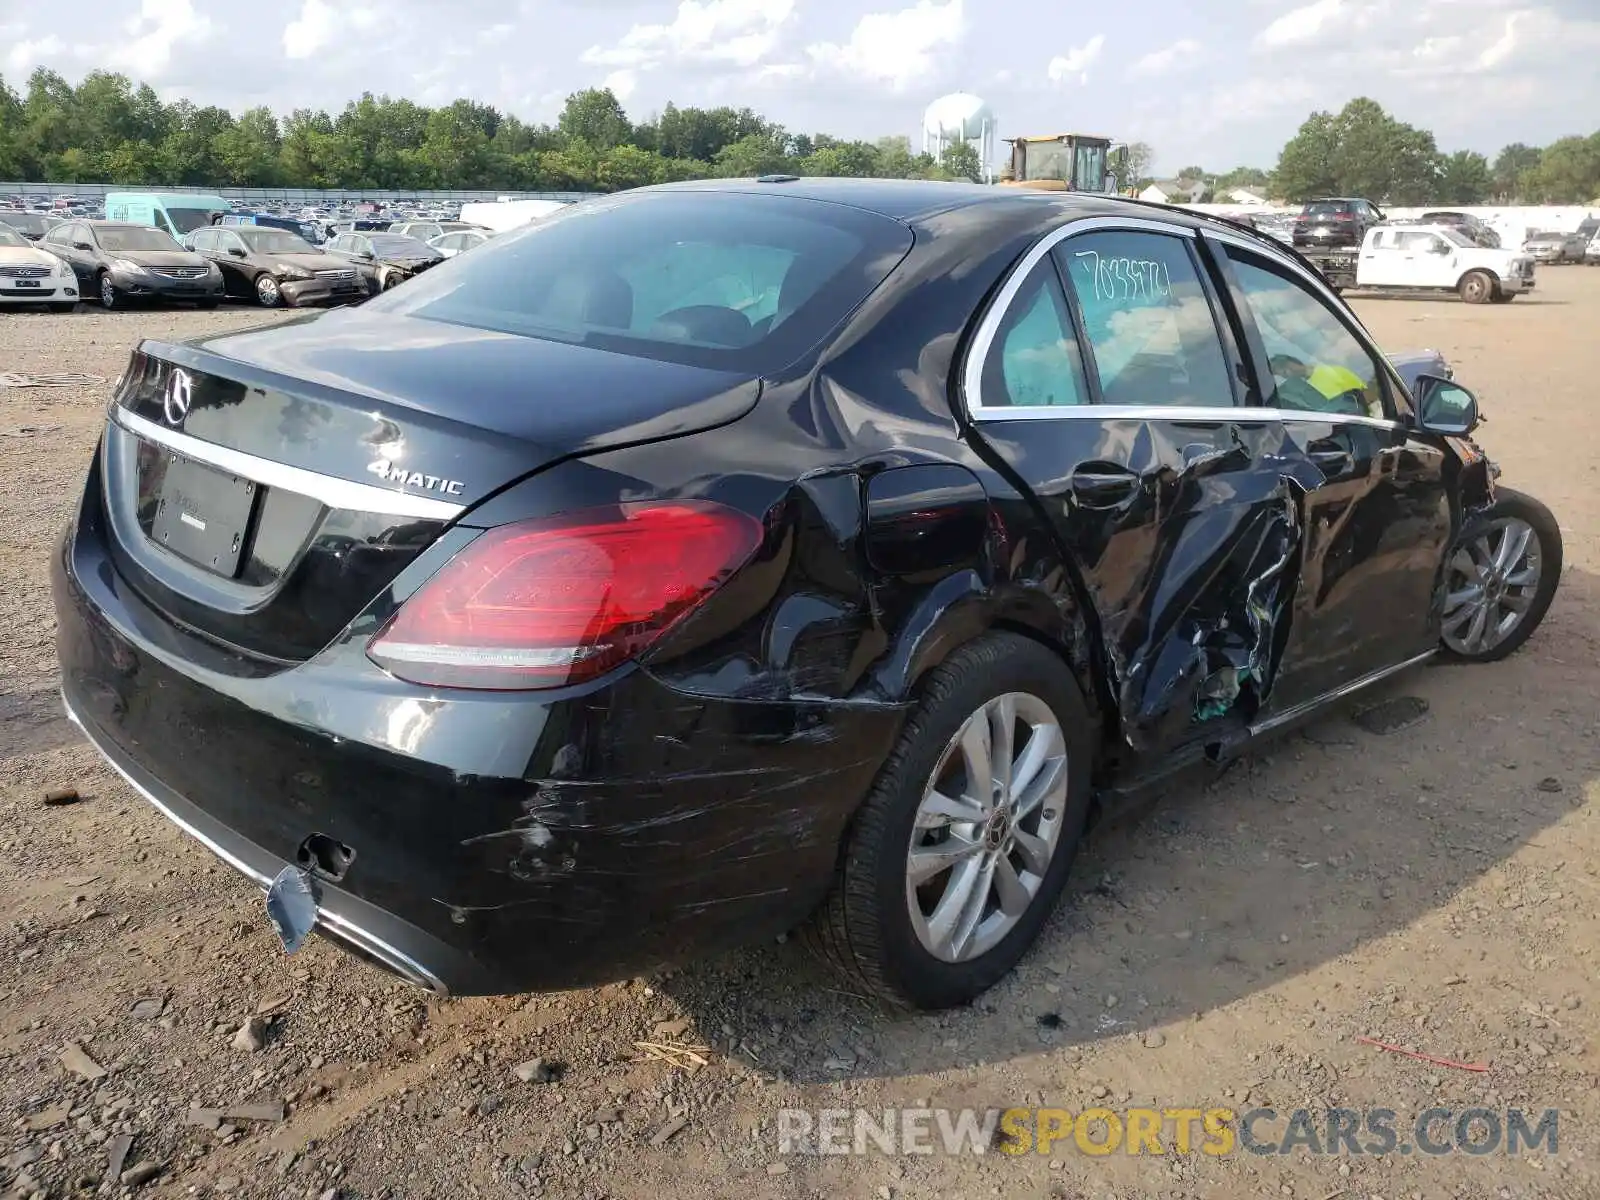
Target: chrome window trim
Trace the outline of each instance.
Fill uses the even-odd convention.
[[[1227,230],[1186,226],[1146,218],[1102,216],[1075,220],[1049,232],[1022,257],[990,304],[968,349],[962,372],[962,394],[969,418],[975,422],[1057,419],[1211,421],[1223,419],[1233,422],[1270,421],[1318,422],[1365,425],[1387,430],[1406,429],[1404,423],[1389,418],[1243,405],[1193,406],[1134,405],[986,406],[982,404],[982,370],[1006,314],[1032,270],[1062,242],[1077,234],[1099,230],[1126,230],[1150,232],[1198,240],[1202,236],[1261,255],[1288,270],[1337,307],[1340,301],[1323,280],[1271,246]],[[1390,385],[1396,386],[1394,373],[1380,352],[1376,358],[1390,374]],[[1375,351],[1365,336],[1357,339],[1370,354]]]
[[[1060,243],[1075,234],[1103,230],[1125,230],[1149,232],[1198,239],[1198,230],[1146,218],[1124,217],[1090,217],[1071,221],[1052,230],[1033,246],[1012,269],[1002,288],[990,303],[968,348],[962,376],[963,401],[971,418],[976,421],[1013,418],[1018,412],[1029,411],[1042,415],[1059,416],[1072,412],[1106,414],[1106,407],[1091,404],[1035,407],[989,406],[982,405],[982,380],[983,368],[1004,318],[1029,275]]]
[[[224,447],[157,424],[119,407],[113,409],[112,420],[130,433],[182,455],[268,487],[281,488],[307,496],[331,508],[451,522],[465,511],[465,505],[329,476]]]

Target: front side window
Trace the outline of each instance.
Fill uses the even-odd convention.
[[[1112,405],[1231,406],[1235,403],[1232,378],[1208,296],[1186,238],[1158,233],[1118,230],[1083,234],[1066,241],[1056,252],[1087,334],[1103,403]]]
[[[210,252],[216,250],[218,233],[212,229],[194,230],[185,240],[191,249],[198,252]]]
[[[1055,265],[1047,257],[1035,266],[1007,309],[984,363],[982,402],[985,406],[1035,407],[1074,406],[1088,402],[1077,341]]]
[[[1383,368],[1346,324],[1305,285],[1288,273],[1229,245],[1225,249],[1265,347],[1273,376],[1271,392],[1263,402],[1271,408],[1384,418]]]

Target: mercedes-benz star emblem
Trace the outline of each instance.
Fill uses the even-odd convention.
[[[182,424],[190,409],[192,401],[192,381],[190,375],[182,369],[175,369],[168,379],[163,407],[166,420],[174,426]]]

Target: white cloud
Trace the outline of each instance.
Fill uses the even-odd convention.
[[[1323,34],[1335,31],[1346,23],[1351,13],[1351,7],[1347,0],[1315,0],[1310,4],[1291,10],[1273,21],[1257,35],[1256,45],[1266,48],[1278,48],[1315,42]]]
[[[115,47],[109,56],[113,65],[157,79],[165,73],[172,60],[174,48],[181,43],[200,43],[210,35],[211,25],[209,18],[198,13],[192,0],[142,0],[139,15],[127,21],[124,27],[132,39]]]
[[[1181,39],[1165,47],[1142,56],[1129,69],[1129,75],[1144,77],[1161,76],[1192,63],[1202,50],[1200,43],[1192,39]]]
[[[1477,66],[1481,69],[1491,69],[1506,61],[1516,50],[1518,42],[1516,30],[1518,24],[1527,14],[1518,12],[1511,14],[1506,18],[1502,34],[1496,41],[1484,49],[1477,58]]]
[[[1087,84],[1090,69],[1099,59],[1105,43],[1105,36],[1097,33],[1082,45],[1070,48],[1065,55],[1057,56],[1050,60],[1047,70],[1049,80],[1058,83],[1076,78],[1079,83]]]
[[[583,63],[645,69],[673,60],[726,61],[742,67],[753,67],[773,52],[781,32],[794,14],[795,0],[682,0],[671,24],[635,24],[613,47],[592,46],[582,54]]]
[[[304,59],[333,44],[345,30],[369,30],[378,23],[378,13],[373,9],[346,3],[337,9],[327,0],[304,0],[299,16],[283,28],[282,39],[284,54],[290,59]]]
[[[625,102],[633,93],[636,89],[638,80],[637,72],[633,69],[623,68],[608,74],[603,81],[602,86],[610,90],[619,102]]]
[[[7,67],[14,75],[26,75],[36,66],[56,61],[67,53],[67,47],[61,39],[52,34],[35,40],[20,40],[11,47],[6,58]]]
[[[816,43],[806,49],[813,63],[855,74],[899,91],[933,74],[940,51],[959,43],[966,32],[963,0],[920,0],[915,6],[891,13],[870,13],[860,17],[847,43]]]

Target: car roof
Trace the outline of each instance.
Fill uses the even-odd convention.
[[[786,176],[767,179],[726,179],[687,181],[638,189],[638,193],[686,191],[788,196],[846,205],[913,225],[948,212],[981,205],[1014,213],[1046,206],[1074,216],[1153,216],[1180,225],[1195,227],[1237,226],[1190,210],[1118,196],[1092,193],[931,181],[823,177],[803,178]]]

